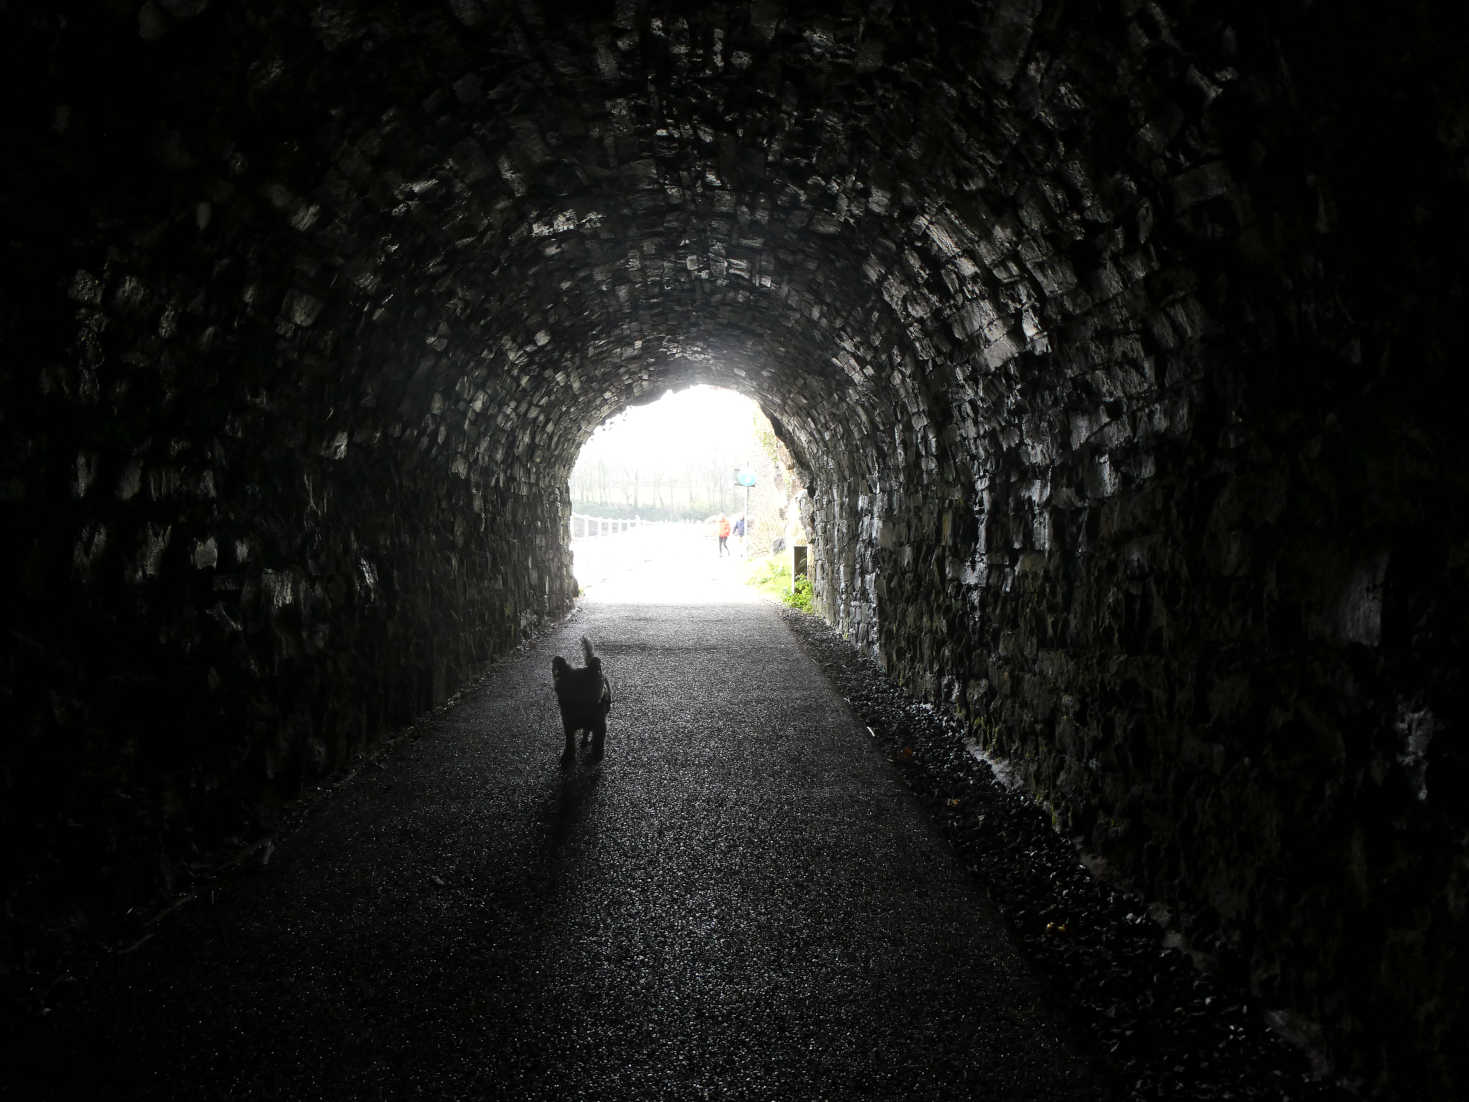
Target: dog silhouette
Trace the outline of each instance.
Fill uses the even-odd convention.
[[[583,734],[583,746],[590,739],[594,758],[599,759],[603,756],[606,731],[606,718],[610,710],[612,699],[610,684],[604,673],[601,660],[585,636],[581,640],[585,661],[584,667],[574,668],[559,654],[552,662],[553,685],[560,710],[566,740],[562,760],[563,766],[569,766],[575,758],[575,734],[579,729]]]

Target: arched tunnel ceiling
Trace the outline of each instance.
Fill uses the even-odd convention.
[[[155,855],[189,853],[189,823],[223,836],[439,703],[575,602],[565,477],[585,437],[617,408],[692,381],[732,385],[762,402],[809,478],[799,507],[817,608],[918,698],[950,708],[1077,832],[1207,937],[1225,936],[1289,1004],[1344,1026],[1342,1051],[1373,1062],[1364,1022],[1434,1020],[1429,1044],[1390,1065],[1409,1076],[1455,1050],[1462,984],[1438,964],[1464,942],[1462,745],[1433,733],[1461,728],[1465,537],[1461,409],[1467,112],[1461,43],[1425,6],[1389,16],[1369,4],[986,0],[918,4],[719,0],[685,11],[651,0],[557,3],[529,0],[111,0],[5,8],[21,155],[0,162],[12,278],[1,314],[0,420],[13,442],[1,471],[13,624],[1,686],[15,733],[0,764],[0,803],[35,874],[4,899],[5,913],[47,913],[46,877],[67,875],[108,853],[139,895],[171,876]],[[1379,968],[1381,945],[1401,946],[1403,968]],[[83,845],[72,813],[96,808]]]
[[[966,433],[1058,380],[1049,352],[1052,331],[1119,294],[1151,265],[1143,252],[1121,273],[1108,255],[1141,242],[1105,241],[1136,188],[1098,164],[1107,132],[1101,77],[1076,72],[1087,56],[1081,36],[1061,25],[1036,26],[1036,3],[943,6],[711,4],[687,15],[627,2],[576,8],[456,0],[424,9],[339,1],[197,17],[203,4],[166,3],[140,25],[160,57],[159,75],[142,89],[177,117],[150,137],[153,155],[177,167],[176,223],[252,260],[226,277],[248,298],[288,269],[276,331],[307,362],[330,359],[341,377],[321,446],[398,436],[442,463],[507,471],[516,455],[562,480],[591,429],[626,403],[691,380],[728,384],[757,398],[808,469],[829,452],[972,456],[983,442],[947,448],[943,431],[967,405]],[[332,349],[310,350],[328,332]]]

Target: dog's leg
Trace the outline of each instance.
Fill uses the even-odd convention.
[[[603,756],[606,731],[606,721],[605,716],[595,721],[592,737],[592,755],[594,759],[599,759]]]
[[[574,762],[576,750],[575,741],[575,728],[569,725],[565,725],[565,748],[561,758],[562,767],[568,767]]]

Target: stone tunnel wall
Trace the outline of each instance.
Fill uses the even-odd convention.
[[[1266,1000],[1325,1024],[1341,1068],[1390,1093],[1452,1095],[1465,980],[1466,821],[1458,795],[1469,761],[1462,740],[1466,699],[1460,684],[1469,544],[1452,379],[1464,347],[1465,283],[1453,255],[1464,239],[1464,82],[1427,89],[1443,53],[1412,38],[1413,29],[1371,51],[1351,28],[1360,14],[1312,22],[1309,37],[1274,43],[1276,69],[1249,74],[1201,123],[1183,122],[1190,96],[1146,79],[1128,90],[1153,118],[1172,117],[1191,153],[1122,224],[1092,238],[1091,272],[1131,273],[1126,290],[1072,316],[996,371],[1013,389],[975,421],[951,401],[950,418],[877,455],[872,473],[835,460],[817,473],[807,511],[817,535],[815,575],[822,612],[920,696],[967,716],[979,743],[1012,763],[1064,832],[1166,910],[1194,944],[1239,972]],[[1277,109],[1294,81],[1309,101],[1310,128]],[[1055,296],[1041,294],[1036,316],[1055,317]],[[1230,61],[1262,45],[1232,38]],[[1356,63],[1322,71],[1340,49]],[[1420,238],[1430,217],[1442,236]]]
[[[733,384],[760,399],[803,469],[822,611],[918,694],[959,711],[1075,835],[1146,895],[1167,902],[1190,937],[1242,959],[1260,993],[1332,1025],[1347,1065],[1406,1084],[1443,1081],[1463,971],[1462,667],[1466,496],[1449,384],[1463,351],[1465,93],[1445,36],[1416,9],[1385,29],[1370,5],[1290,3],[1238,19],[1201,4],[972,2],[925,15],[915,5],[711,3],[685,18],[644,2],[579,6],[576,20],[540,5],[325,3],[155,3],[60,19],[39,9],[9,42],[9,69],[45,92],[27,109],[38,156],[5,166],[15,291],[6,299],[3,488],[15,599],[5,677],[18,731],[0,770],[0,802],[21,857],[10,913],[37,921],[72,873],[127,900],[161,885],[194,838],[243,828],[297,788],[436,701],[571,600],[564,477],[585,434],[624,403],[689,380]]]
[[[114,892],[111,908],[129,907],[170,889],[177,867],[225,839],[271,827],[282,804],[355,760],[382,736],[443,702],[489,660],[521,643],[535,626],[569,608],[575,593],[564,535],[569,509],[564,487],[446,472],[406,439],[345,439],[308,386],[256,390],[258,377],[302,371],[303,345],[279,338],[275,319],[232,318],[228,335],[210,323],[220,306],[146,293],[131,258],[117,255],[111,269],[73,274],[66,325],[98,341],[74,360],[48,363],[17,446],[24,461],[9,470],[3,494],[15,554],[7,708],[14,725],[3,777],[4,829],[18,861],[11,912],[22,923],[59,918],[46,910],[58,898],[78,907],[63,922],[94,914],[89,891]],[[253,396],[221,420],[197,386],[172,380],[220,372],[217,385]],[[136,370],[99,388],[87,356],[136,356]],[[135,435],[152,407],[167,410],[149,434]]]
[[[1464,720],[1456,671],[1462,641],[1463,529],[1421,512],[1423,502],[1465,491],[1439,481],[1450,445],[1440,437],[1434,461],[1403,437],[1402,395],[1285,424],[1261,436],[1232,422],[1221,397],[1205,391],[1194,404],[1178,404],[1158,436],[1129,435],[1033,466],[1012,455],[995,464],[965,510],[889,506],[848,518],[845,531],[863,533],[859,547],[821,553],[827,615],[862,640],[875,619],[883,664],[918,695],[967,716],[979,744],[1012,764],[1064,833],[1167,909],[1194,945],[1237,967],[1264,999],[1325,1023],[1361,1047],[1342,1061],[1351,1070],[1396,1066],[1395,1076],[1416,1083],[1450,1075],[1447,1062],[1404,1066],[1388,1054],[1423,1043],[1447,1055],[1459,991],[1466,873],[1457,793],[1466,758],[1450,734]],[[853,573],[852,562],[870,562],[876,602]]]
[[[348,434],[343,394],[325,383],[323,370],[367,374],[403,357],[418,363],[424,343],[397,333],[364,332],[345,348],[331,313],[271,279],[253,225],[207,250],[200,281],[181,277],[155,245],[172,227],[154,224],[130,245],[53,237],[35,267],[53,274],[13,293],[7,345],[30,370],[6,375],[5,407],[10,450],[2,487],[13,589],[5,672],[9,738],[0,779],[0,805],[9,856],[7,951],[21,961],[54,945],[53,934],[158,898],[177,884],[182,864],[203,859],[224,841],[272,828],[283,805],[355,761],[387,733],[442,703],[485,665],[571,606],[575,593],[565,535],[570,508],[563,479],[539,479],[533,463],[512,461],[493,472],[425,457],[437,429],[407,422],[396,404],[383,429],[359,416]],[[405,381],[352,396],[371,408],[413,390],[411,369],[386,371]],[[92,270],[58,271],[71,256],[104,259]]]

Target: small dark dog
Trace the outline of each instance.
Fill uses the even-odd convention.
[[[589,641],[584,636],[581,640],[586,664],[584,668],[573,668],[559,655],[552,660],[553,683],[561,714],[566,741],[562,764],[569,765],[575,758],[575,732],[582,730],[584,746],[590,736],[594,758],[602,757],[606,730],[606,719],[612,701],[610,685],[603,672],[601,660],[595,654]]]

